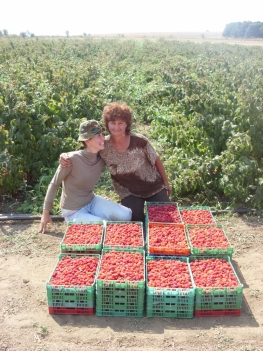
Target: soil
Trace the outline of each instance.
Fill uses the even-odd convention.
[[[94,315],[49,315],[46,298],[46,283],[49,279],[57,262],[60,251],[60,243],[66,228],[65,223],[57,220],[52,228],[50,225],[46,234],[38,234],[39,220],[0,221],[0,264],[1,276],[0,302],[1,306],[0,321],[0,351],[43,351],[126,350],[132,351],[149,350],[207,350],[256,351],[263,350],[263,274],[262,265],[263,243],[263,220],[257,216],[217,215],[215,220],[223,225],[228,237],[234,248],[233,265],[243,285],[243,302],[240,316],[200,317],[195,317],[191,319],[159,318],[151,318],[101,317]]]

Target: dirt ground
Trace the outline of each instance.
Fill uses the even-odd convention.
[[[131,351],[152,350],[207,350],[256,351],[263,350],[263,274],[262,265],[263,243],[263,220],[257,216],[217,215],[216,219],[218,223],[223,224],[228,237],[234,247],[233,264],[238,275],[244,287],[242,308],[240,316],[217,317],[196,317],[192,319],[107,317],[76,315],[49,315],[46,298],[46,284],[57,262],[60,251],[60,243],[66,227],[63,221],[56,221],[54,227],[50,226],[48,232],[43,235],[38,234],[39,221],[0,221],[0,303],[1,307],[0,318],[0,351],[80,351],[127,350]]]

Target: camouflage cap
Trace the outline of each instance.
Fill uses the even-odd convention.
[[[79,129],[79,134],[78,141],[83,141],[87,140],[100,133],[104,131],[105,129],[99,125],[99,123],[95,120],[89,120],[81,123]]]

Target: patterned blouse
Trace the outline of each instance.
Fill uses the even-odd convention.
[[[122,199],[130,195],[133,195],[145,198],[152,196],[164,188],[164,184],[160,174],[154,167],[156,160],[159,156],[146,137],[140,134],[134,133],[130,133],[130,143],[128,148],[122,153],[115,151],[109,140],[110,135],[105,138],[105,149],[100,152],[101,157],[107,166],[111,174],[115,190],[121,199]]]

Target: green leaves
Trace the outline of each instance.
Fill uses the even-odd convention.
[[[220,44],[181,42],[170,40],[144,41],[124,40],[61,39],[43,39],[25,41],[20,38],[9,40],[0,39],[0,145],[7,159],[0,161],[0,184],[3,193],[15,193],[23,185],[32,187],[30,191],[39,192],[34,186],[40,182],[44,168],[53,168],[61,152],[75,149],[80,144],[76,141],[80,121],[84,118],[100,120],[103,107],[107,102],[119,100],[127,102],[134,111],[134,128],[141,126],[158,150],[173,184],[173,199],[191,196],[207,204],[218,203],[218,198],[225,198],[228,203],[242,203],[248,206],[263,207],[262,185],[263,153],[263,90],[262,75],[263,71],[262,48]],[[103,177],[98,190],[111,193],[110,180]]]

